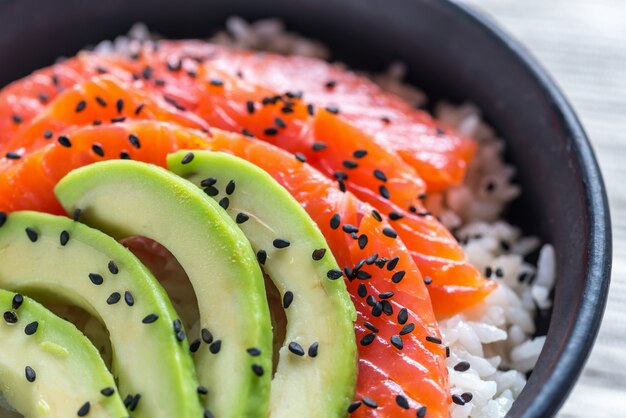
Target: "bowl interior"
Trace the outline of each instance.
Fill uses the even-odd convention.
[[[544,416],[553,414],[569,392],[591,347],[603,310],[608,280],[610,237],[603,231],[608,230],[608,212],[602,184],[593,155],[578,122],[554,85],[518,45],[489,24],[483,24],[460,6],[441,0],[396,0],[385,2],[370,0],[266,0],[262,2],[246,0],[150,0],[91,2],[76,0],[39,1],[35,0],[0,0],[0,86],[55,61],[58,56],[69,56],[82,47],[126,32],[135,21],[145,22],[153,30],[170,37],[205,37],[221,27],[228,16],[236,14],[248,19],[279,16],[291,29],[330,44],[335,58],[362,69],[381,70],[394,60],[408,64],[410,81],[427,92],[433,102],[440,98],[472,101],[482,109],[487,119],[507,141],[507,158],[519,168],[517,180],[523,187],[523,195],[511,207],[508,219],[556,246],[558,275],[553,314],[545,348],[527,385],[510,412],[511,416]],[[548,329],[545,318],[540,324],[540,329]]]

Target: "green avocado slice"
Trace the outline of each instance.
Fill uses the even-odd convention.
[[[356,312],[343,280],[328,280],[327,273],[332,269],[338,269],[337,264],[321,232],[298,202],[266,172],[243,159],[222,153],[206,151],[193,151],[193,161],[185,163],[189,151],[183,151],[168,155],[168,168],[199,186],[211,183],[212,197],[223,205],[250,241],[254,250],[265,254],[264,268],[281,294],[288,323],[285,342],[280,350],[278,367],[272,383],[270,403],[271,417],[344,417],[354,394],[357,370],[357,352],[353,323],[356,318]]]
[[[262,273],[250,244],[234,222],[212,199],[187,181],[166,170],[150,164],[122,160],[100,162],[73,171],[58,183],[55,192],[60,202],[70,214],[76,209],[81,209],[81,220],[119,239],[135,236],[143,236],[158,242],[170,251],[187,273],[198,299],[201,333],[191,347],[196,351],[195,358],[199,380],[209,391],[205,396],[206,406],[217,418],[266,417],[271,383],[272,329]]]
[[[0,358],[0,387],[4,396],[11,405],[25,417],[65,418],[78,416],[101,417],[123,417],[128,413],[115,387],[115,381],[107,369],[97,350],[85,336],[70,323],[60,318],[30,298],[4,290],[0,290],[0,311],[4,312],[4,320],[0,320],[0,340],[2,344],[2,354]]]
[[[98,319],[108,329],[113,353],[113,373],[118,380],[121,396],[128,397],[127,406],[133,417],[199,417],[203,410],[197,392],[197,380],[192,359],[185,344],[177,339],[173,324],[178,317],[161,286],[146,268],[125,248],[107,235],[65,217],[26,211],[0,216],[4,222],[0,228],[0,287],[27,294],[54,298],[80,307]]]

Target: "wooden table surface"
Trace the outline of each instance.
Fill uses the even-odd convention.
[[[595,347],[580,379],[560,413],[559,417],[626,417],[626,0],[464,0],[489,15],[525,44],[557,81],[577,111],[589,135],[599,161],[608,191],[612,217],[614,248],[612,281],[606,313]]]

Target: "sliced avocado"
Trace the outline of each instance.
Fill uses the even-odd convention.
[[[201,187],[210,184],[210,193],[239,225],[257,253],[261,253],[265,270],[281,294],[287,319],[286,338],[280,352],[278,367],[272,383],[270,407],[272,417],[344,417],[354,393],[357,370],[357,353],[353,323],[356,319],[356,312],[343,280],[329,280],[328,271],[338,270],[337,264],[320,230],[296,200],[266,172],[243,159],[226,154],[206,151],[195,151],[192,162],[184,163],[188,152],[179,152],[169,155],[167,160],[169,169]]]
[[[60,318],[30,298],[0,289],[0,311],[4,312],[4,320],[0,321],[0,340],[2,344],[2,354],[0,358],[0,389],[4,397],[15,409],[26,417],[65,418],[79,416],[100,417],[124,417],[127,411],[115,387],[115,381],[107,369],[97,350],[83,334],[70,323]]]
[[[107,161],[90,165],[71,172],[57,186],[55,192],[60,202],[69,213],[81,209],[81,220],[119,239],[135,236],[144,236],[161,244],[171,252],[185,270],[196,294],[199,306],[201,332],[191,346],[196,352],[195,357],[199,380],[208,390],[205,406],[218,418],[266,417],[271,380],[272,330],[262,274],[250,244],[234,222],[213,200],[189,182],[168,171],[153,165],[131,161]]]
[[[44,298],[53,295],[57,299],[80,307],[98,319],[108,329],[113,353],[113,374],[118,379],[121,396],[130,398],[127,407],[134,417],[199,417],[203,410],[197,392],[198,385],[193,363],[186,344],[178,340],[174,323],[178,317],[160,285],[147,269],[125,248],[107,235],[67,218],[34,212],[15,212],[1,218],[5,220],[0,229],[0,287]]]

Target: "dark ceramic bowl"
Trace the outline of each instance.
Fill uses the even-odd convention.
[[[425,89],[433,99],[469,100],[479,105],[490,122],[507,141],[509,160],[519,168],[518,182],[523,186],[523,195],[511,208],[509,218],[556,247],[558,274],[552,316],[540,320],[540,328],[547,329],[547,340],[534,372],[508,415],[514,417],[545,417],[555,414],[577,379],[593,344],[603,314],[610,277],[611,247],[610,221],[605,191],[599,170],[585,133],[572,109],[555,84],[525,49],[493,23],[463,5],[441,0],[136,0],[86,1],[82,0],[0,0],[0,86],[54,61],[57,56],[72,54],[85,45],[126,32],[132,23],[143,20],[152,29],[171,37],[204,37],[221,27],[228,16],[235,14],[251,19],[278,16],[292,29],[331,45],[335,57],[354,66],[372,70],[381,69],[394,60],[404,61],[410,69],[410,81]]]

